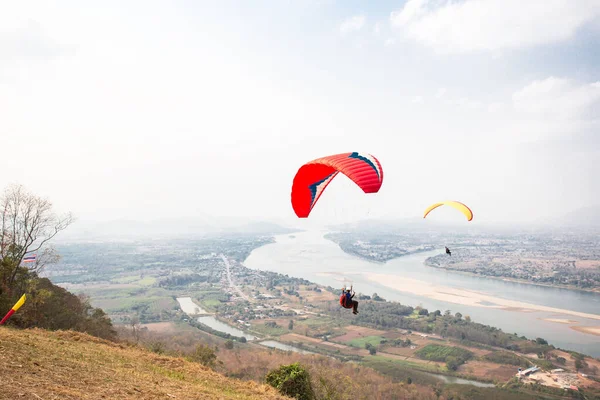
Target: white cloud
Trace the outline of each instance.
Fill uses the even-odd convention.
[[[340,28],[340,32],[343,34],[347,34],[352,32],[361,30],[365,23],[365,16],[361,15],[357,15],[359,16],[354,16],[347,19],[341,23]]]
[[[375,23],[373,28],[373,32],[375,35],[379,35],[381,31],[381,24],[382,23],[378,22],[376,23]]]
[[[569,79],[553,77],[549,77],[542,80],[537,80],[532,82],[520,90],[514,93],[512,97],[513,105],[517,111],[529,113],[549,118],[572,119],[588,118],[588,111],[594,110],[594,106],[600,105],[600,81],[591,83],[581,84]]]
[[[437,99],[442,98],[445,94],[447,90],[445,89],[447,88],[439,88],[436,93],[435,96]]]
[[[488,112],[493,113],[501,112],[501,111],[505,110],[505,104],[501,102],[494,102],[490,104],[487,107]]]
[[[388,47],[394,45],[396,41],[392,38],[388,38],[384,43],[386,47]]]
[[[600,0],[532,0],[528,1],[516,0],[467,0],[450,2],[433,0],[409,0],[400,11],[392,12],[390,17],[392,25],[402,29],[406,36],[433,48],[440,53],[458,53],[487,50],[513,49],[560,42],[571,38],[580,27],[600,17]]]
[[[424,99],[423,96],[416,96],[410,101],[415,104],[420,104],[424,103]]]
[[[600,127],[600,82],[584,83],[565,78],[550,77],[533,81],[517,90],[505,102],[493,102],[487,105],[487,134],[508,142],[519,143],[535,143],[539,141],[556,140],[566,140],[593,132],[597,132]],[[570,150],[565,148],[565,153]]]
[[[455,105],[456,105],[460,107],[472,110],[478,110],[482,108],[483,106],[481,102],[465,97],[461,97],[452,101]]]

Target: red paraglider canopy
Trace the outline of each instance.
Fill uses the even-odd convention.
[[[366,193],[375,193],[379,191],[383,180],[383,171],[380,163],[374,156],[367,154],[361,154],[356,152],[328,156],[311,161],[301,166],[294,178],[291,195],[292,206],[297,216],[301,218],[306,218],[327,186],[340,171],[355,183]]]

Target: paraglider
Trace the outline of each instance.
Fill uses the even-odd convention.
[[[447,247],[445,247],[446,254],[450,255],[451,257],[451,252],[449,248]]]
[[[357,308],[358,306],[358,301],[354,300],[353,299],[355,294],[351,285],[351,289],[342,288],[342,293],[340,297],[340,305],[345,308],[348,309],[353,309],[353,314],[358,314]]]
[[[382,185],[383,177],[383,171],[380,163],[374,156],[367,154],[361,154],[356,152],[328,156],[313,160],[301,166],[294,177],[291,194],[291,200],[294,211],[299,218],[307,218],[325,189],[337,174],[341,172],[349,178],[366,193],[377,193]]]
[[[447,205],[452,207],[460,211],[464,214],[468,221],[471,221],[473,218],[473,214],[469,207],[462,203],[457,201],[444,201],[442,202],[436,203],[430,206],[425,210],[423,218],[426,218],[429,213],[434,209],[439,207],[443,205]]]

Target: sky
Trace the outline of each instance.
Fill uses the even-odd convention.
[[[368,217],[397,218],[418,217],[429,204],[448,199],[463,201],[474,211],[476,221],[490,222],[533,221],[599,204],[600,116],[600,0],[567,0],[414,0],[400,1],[332,0],[107,1],[99,2],[67,0],[19,2],[0,0],[0,188],[16,182],[51,200],[58,211],[71,211],[81,220],[145,220],[210,216],[296,220],[290,201],[292,179],[301,164],[325,155],[357,151],[376,156],[384,168],[384,183],[379,193],[366,195],[344,176],[337,176],[308,217],[315,221],[338,222]],[[439,209],[439,218],[460,218],[449,210]]]

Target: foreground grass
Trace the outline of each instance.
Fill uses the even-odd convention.
[[[230,379],[201,365],[178,358],[158,355],[140,348],[113,343],[92,337],[86,334],[70,331],[18,330],[0,326],[0,379],[3,383],[2,398],[121,399],[164,399],[168,398],[187,399],[286,399],[270,387],[253,382]]]

